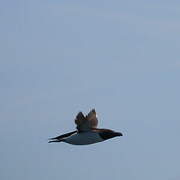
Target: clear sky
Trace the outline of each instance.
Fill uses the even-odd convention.
[[[180,180],[180,175],[180,44],[180,1],[158,0],[146,1],[140,0],[132,1],[128,0],[124,1],[114,0],[109,1],[55,0],[0,0],[0,7],[0,150],[0,180],[70,180],[74,179],[83,180],[107,180],[111,179],[118,180]],[[96,108],[99,119],[99,127],[111,129],[122,132],[125,136],[89,146],[73,146],[65,143],[51,144],[47,143],[48,138],[71,131],[75,129],[74,118],[79,111],[87,112],[92,108]]]

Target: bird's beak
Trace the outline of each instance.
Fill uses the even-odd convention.
[[[120,132],[115,132],[115,135],[118,136],[122,136],[124,135]]]

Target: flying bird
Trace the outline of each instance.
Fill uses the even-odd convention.
[[[108,139],[113,138],[117,136],[123,136],[123,134],[119,132],[116,132],[112,130],[108,129],[101,129],[97,128],[98,122],[98,121],[95,109],[92,109],[86,116],[81,112],[78,113],[75,119],[76,128],[77,130],[49,139],[50,140],[49,143],[56,142],[63,142],[75,145],[85,145],[92,144],[104,141]]]

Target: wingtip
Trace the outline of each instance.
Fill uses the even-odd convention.
[[[52,140],[48,141],[48,143],[59,142],[63,141],[61,140]]]
[[[56,142],[58,140],[55,138],[48,138],[48,143]]]
[[[48,138],[49,141],[52,140],[56,139],[54,138]]]

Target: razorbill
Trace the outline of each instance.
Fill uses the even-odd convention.
[[[93,109],[87,114],[89,115],[84,116],[82,112],[79,112],[76,117],[75,119],[75,123],[77,126],[77,130],[52,138],[48,139],[50,140],[49,143],[56,142],[63,142],[75,145],[85,145],[92,144],[104,141],[108,139],[113,138],[117,136],[123,136],[123,134],[119,132],[116,132],[112,130],[108,129],[101,129],[97,128],[98,122],[98,121],[95,109]]]

